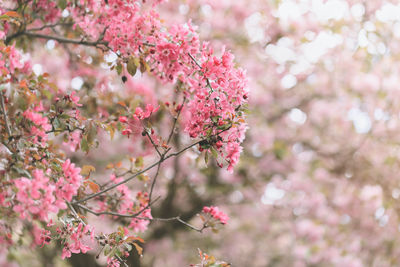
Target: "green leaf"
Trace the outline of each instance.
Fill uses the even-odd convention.
[[[135,59],[132,57],[131,56],[128,60],[127,66],[127,70],[130,75],[133,76],[136,74],[137,68],[137,67],[135,63]]]
[[[212,146],[211,146],[210,150],[211,148],[211,152],[214,157],[214,158],[218,158],[218,153],[216,149]]]
[[[124,245],[128,251],[131,251],[132,249],[132,245],[128,243],[124,243]]]
[[[87,152],[89,151],[89,147],[87,139],[84,137],[83,139],[82,137],[81,144],[81,148],[83,152]]]
[[[97,134],[97,127],[94,125],[92,123],[89,127],[87,137],[88,144],[92,144]]]
[[[107,256],[111,251],[111,247],[107,244],[106,246],[105,244],[104,251],[104,255]]]
[[[65,0],[59,0],[58,3],[58,7],[63,10],[64,9],[65,9],[67,5],[67,1]]]
[[[116,67],[116,68],[118,75],[121,75],[122,71],[122,65],[119,61]]]

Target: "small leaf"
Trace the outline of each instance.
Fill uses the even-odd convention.
[[[118,63],[116,67],[116,69],[119,76],[122,72],[122,67],[121,63]]]
[[[81,174],[87,176],[85,175],[89,175],[92,171],[94,172],[96,170],[94,166],[90,165],[85,165],[82,167]]]
[[[131,251],[132,249],[132,245],[128,243],[124,243],[124,245],[128,251]]]
[[[149,176],[145,175],[146,174],[142,174],[138,176],[138,180],[144,182],[146,182],[150,179]]]
[[[126,104],[124,103],[126,102],[120,101],[116,103],[118,104],[126,108],[127,108]]]
[[[104,251],[104,255],[107,256],[111,251],[111,247],[107,244],[106,246],[105,244]]]
[[[97,127],[95,125],[91,124],[89,127],[87,137],[88,144],[93,144],[93,142],[97,134]]]
[[[211,152],[214,157],[214,158],[218,158],[218,153],[216,149],[212,146],[210,147],[211,151]]]
[[[82,138],[81,143],[81,148],[83,152],[88,152],[89,150],[89,146],[86,138]]]
[[[209,159],[208,152],[205,152],[204,161],[205,159],[205,164],[208,165]]]
[[[138,168],[142,168],[144,164],[143,159],[143,157],[139,157],[137,158],[136,158],[135,162],[135,166]]]
[[[143,248],[141,247],[136,243],[132,243],[135,247],[139,255],[142,256]]]
[[[107,131],[109,132],[111,140],[113,140],[115,132],[115,128],[111,125],[107,125],[106,128]]]
[[[21,18],[21,15],[18,13],[14,11],[9,11],[3,14],[4,15],[10,17],[17,18]]]
[[[85,181],[85,184],[89,185],[90,190],[91,189],[93,193],[96,193],[100,191],[100,186],[97,184],[91,181]]]
[[[132,242],[133,244],[133,241],[138,241],[142,243],[146,243],[145,242],[142,238],[133,236],[129,236],[126,240],[126,242]]]
[[[127,64],[127,70],[130,75],[133,76],[135,75],[137,70],[137,66],[136,65],[133,57],[130,57]]]
[[[110,169],[114,168],[114,165],[112,163],[108,163],[110,164],[107,164],[106,169]]]

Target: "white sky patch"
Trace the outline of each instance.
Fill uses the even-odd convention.
[[[35,73],[36,76],[38,76],[42,74],[43,72],[43,70],[42,65],[38,64],[34,64],[32,68],[34,73]]]
[[[65,9],[62,11],[62,15],[61,13],[62,17],[64,17],[65,18],[69,16],[70,13],[69,12],[67,9]]]
[[[345,214],[341,216],[340,220],[340,224],[345,225],[349,223],[350,223],[351,219],[351,217],[347,214]]]
[[[374,24],[375,23],[370,22],[372,21],[368,21],[364,23],[364,27],[363,28],[368,31],[371,32],[376,30],[376,28]]]
[[[379,108],[378,108],[374,110],[374,119],[378,121],[381,120],[386,121],[390,119],[388,118],[390,118],[388,114],[381,109]]]
[[[275,201],[279,200],[283,198],[285,194],[285,191],[276,187],[273,183],[269,183],[266,187],[266,188],[262,197],[261,198],[261,202],[266,205],[273,205]]]
[[[380,207],[376,210],[375,214],[375,218],[378,219],[382,217],[385,213],[385,209],[384,207]]]
[[[54,49],[55,45],[55,41],[53,40],[48,40],[46,44],[46,48],[49,50],[50,50]]]
[[[377,46],[377,50],[379,54],[384,55],[386,52],[387,51],[386,46],[383,42],[379,42]]]
[[[251,148],[251,149],[253,156],[257,157],[261,157],[262,155],[262,150],[260,148],[260,144],[258,143],[254,143]]]
[[[398,199],[400,196],[400,190],[397,188],[396,188],[392,190],[392,196],[394,199]]]
[[[109,63],[115,62],[118,58],[117,54],[111,51],[111,52],[105,55],[104,56],[104,60]]]
[[[245,19],[245,28],[250,39],[251,44],[252,43],[264,40],[265,38],[264,28],[262,26],[262,16],[260,12],[256,12],[251,15]]]
[[[320,0],[315,0],[314,2],[313,0],[312,10],[315,14],[320,22],[326,22],[331,19],[335,20],[339,20],[343,19],[347,16],[349,15],[349,7],[347,2],[342,0],[334,0],[326,1],[324,4],[324,1]]]
[[[343,42],[343,37],[338,34],[334,34],[330,32],[325,31],[321,31],[318,35],[312,42],[306,43],[301,46],[302,53],[303,53],[305,57],[309,62],[313,63],[317,62],[320,58],[328,52],[328,50],[333,48],[339,45]]]
[[[307,119],[307,115],[301,110],[297,108],[295,108],[291,110],[289,114],[289,118],[294,122],[298,124],[303,124],[305,123]]]
[[[286,74],[281,80],[281,86],[285,89],[289,89],[294,87],[297,83],[297,79],[294,75],[290,74]]]
[[[189,6],[185,4],[181,4],[180,6],[179,4],[179,13],[183,15],[187,14],[189,11]]]
[[[396,38],[400,38],[400,22],[396,22],[392,27],[392,31],[394,35]]]
[[[213,11],[211,6],[207,4],[203,5],[201,5],[200,9],[202,14],[206,17],[208,17],[212,16]]]
[[[378,20],[385,23],[397,21],[400,21],[400,5],[394,5],[391,3],[385,3],[381,8],[376,11],[375,15],[377,19]]]
[[[297,62],[290,67],[290,73],[294,75],[297,75],[302,74],[306,72],[312,67],[310,63],[303,57],[300,57]]]
[[[79,76],[75,77],[71,80],[71,87],[76,90],[80,90],[84,83],[83,79]]]
[[[307,40],[311,41],[316,37],[316,33],[313,31],[308,30],[308,31],[305,32],[304,36]]]
[[[231,202],[236,203],[238,203],[242,201],[244,197],[243,198],[243,194],[238,190],[235,190],[230,196],[229,198]]]
[[[265,50],[266,54],[272,58],[276,63],[280,64],[284,64],[289,61],[293,61],[296,59],[296,55],[294,51],[293,50],[289,48],[284,46],[278,45],[269,44],[266,48]]]
[[[300,18],[307,10],[307,6],[303,5],[304,4],[293,2],[295,1],[288,0],[284,0],[279,6],[277,14],[277,17],[284,23],[286,23],[290,21],[294,21]]]
[[[361,29],[358,35],[358,45],[361,47],[367,47],[369,43],[369,41],[367,35],[367,31],[365,29]]]
[[[365,8],[363,4],[359,3],[352,5],[350,9],[351,15],[357,20],[361,20],[365,12]]]
[[[348,119],[353,122],[353,125],[357,133],[364,134],[369,132],[371,128],[372,125],[371,120],[367,112],[362,111],[358,108],[352,108],[348,113]]]

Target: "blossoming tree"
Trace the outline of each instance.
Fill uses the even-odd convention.
[[[235,65],[233,55],[224,47],[215,52],[212,43],[200,40],[195,28],[190,21],[183,23],[171,23],[157,12],[160,1],[99,0],[79,1],[2,1],[0,8],[0,105],[1,156],[0,175],[0,245],[2,254],[18,258],[18,251],[37,246],[44,253],[45,261],[52,262],[55,256],[70,260],[73,265],[83,259],[97,265],[95,258],[112,266],[131,265],[128,255],[142,255],[145,241],[140,234],[147,231],[150,223],[177,224],[197,232],[210,228],[216,231],[228,221],[228,216],[212,204],[212,199],[200,199],[198,193],[186,196],[190,203],[181,203],[180,213],[170,208],[170,199],[177,187],[167,181],[181,175],[179,157],[188,152],[202,161],[191,163],[195,169],[208,164],[231,171],[238,162],[246,129],[245,116],[248,95],[246,73]],[[229,266],[201,252],[200,257],[202,266]],[[78,256],[92,250],[90,257]],[[190,184],[190,189],[196,191],[196,185]],[[188,223],[197,214],[197,221]]]
[[[397,1],[317,0],[176,0],[162,1],[104,0],[10,1],[0,3],[0,60],[1,64],[0,105],[1,154],[0,161],[0,265],[64,266],[86,266],[121,265],[149,267],[205,266],[304,266],[398,266],[400,249],[399,163],[399,106],[400,6]],[[252,111],[245,116],[247,100]],[[250,129],[243,141],[247,124]],[[246,74],[238,66],[246,69]]]

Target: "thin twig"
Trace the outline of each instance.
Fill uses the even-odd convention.
[[[9,125],[8,118],[6,113],[4,97],[3,92],[0,92],[0,99],[2,112],[4,117],[5,125],[7,132],[10,138],[12,136],[11,129]]]
[[[83,209],[84,210],[97,216],[103,215],[107,215],[120,217],[129,218],[133,218],[138,216],[143,213],[146,209],[148,209],[161,197],[157,197],[154,201],[150,202],[144,207],[142,208],[137,212],[133,214],[124,214],[113,212],[103,211],[105,212],[96,212],[91,209],[88,207],[81,204],[76,204],[78,207]]]
[[[21,35],[25,35],[29,37],[36,38],[38,38],[50,40],[54,40],[59,42],[62,43],[76,44],[90,46],[99,47],[99,45],[107,45],[107,42],[103,41],[100,39],[96,41],[92,41],[78,40],[66,38],[58,36],[47,35],[43,34],[26,31],[22,31],[15,34],[6,39],[6,43],[8,43],[14,38]]]
[[[196,142],[189,146],[175,153],[169,155],[152,164],[146,168],[141,171],[138,172],[122,181],[96,193],[90,195],[82,199],[74,201],[73,204],[81,203],[98,196],[103,194],[119,186],[128,182],[138,176],[151,169],[167,159],[171,157],[176,156],[182,153],[188,149],[198,144],[204,140],[199,140],[201,141]]]
[[[201,228],[198,228],[188,223],[180,218],[180,216],[175,216],[177,217],[163,218],[142,218],[140,217],[136,219],[139,219],[153,221],[177,221],[192,229],[193,230],[197,231],[201,233],[202,233],[203,230],[208,227],[208,224],[206,223],[205,222]]]
[[[158,144],[157,146],[151,136],[145,128],[144,131],[146,135],[149,139],[151,143],[155,149],[157,153],[160,157],[161,159],[162,155],[158,148]]]
[[[40,27],[27,29],[28,32],[36,31],[40,31],[47,28],[53,28],[59,26],[71,26],[74,24],[71,22],[67,22],[63,23],[62,22],[58,23],[52,24],[47,24]]]
[[[171,140],[172,137],[175,130],[176,125],[184,105],[186,100],[186,95],[183,100],[180,108],[178,112],[176,118],[175,116],[173,126],[171,130],[166,144],[168,145]]]
[[[154,188],[155,185],[159,174],[162,161],[160,159],[160,161],[157,167],[157,170],[152,182],[149,195],[149,201],[151,201],[152,196]],[[161,154],[161,159],[163,159],[165,155],[165,152],[162,156]]]
[[[189,56],[200,69],[201,71],[202,69],[202,67],[194,57],[189,53],[188,54]],[[211,90],[211,92],[214,92],[214,90],[211,85],[210,81],[207,77],[206,80],[207,85]],[[203,74],[204,76],[204,73]]]

